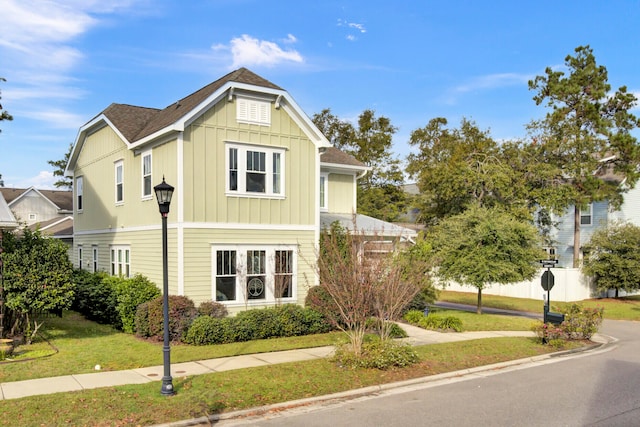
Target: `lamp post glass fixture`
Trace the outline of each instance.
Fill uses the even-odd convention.
[[[170,352],[169,329],[168,298],[168,260],[167,237],[167,219],[174,187],[166,183],[163,175],[163,181],[154,188],[162,220],[162,245],[163,267],[163,323],[164,327],[163,352],[163,361],[164,373],[162,379],[161,394],[166,395],[173,395],[174,393],[170,368]]]

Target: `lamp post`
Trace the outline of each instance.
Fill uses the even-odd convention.
[[[162,220],[162,241],[163,263],[163,322],[164,328],[163,351],[163,361],[164,373],[162,378],[161,395],[173,395],[174,393],[170,368],[170,351],[169,328],[168,299],[168,261],[167,238],[167,219],[174,187],[166,183],[163,175],[163,181],[154,187],[155,192]]]

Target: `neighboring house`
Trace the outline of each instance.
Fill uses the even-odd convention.
[[[26,226],[31,226],[35,224],[41,223],[72,216],[73,212],[73,197],[71,191],[51,190],[39,190],[33,187],[24,189],[0,187],[0,192],[4,198],[15,217],[17,221]]]
[[[222,303],[232,312],[248,307],[267,306],[282,302],[302,303],[309,287],[318,283],[315,264],[321,225],[321,212],[351,212],[355,207],[355,179],[367,169],[350,156],[333,159],[334,149],[285,90],[242,67],[163,109],[146,108],[114,103],[81,128],[73,147],[66,172],[74,180],[74,266],[90,264],[92,270],[103,270],[115,275],[142,274],[157,284],[162,284],[161,219],[152,187],[164,180],[175,187],[168,218],[169,272],[169,293],[189,296],[197,303],[213,299]]]

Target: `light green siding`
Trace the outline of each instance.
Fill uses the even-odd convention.
[[[76,233],[86,230],[114,230],[142,226],[149,224],[157,224],[160,220],[157,203],[154,196],[143,200],[142,190],[141,156],[128,149],[126,145],[110,127],[106,126],[87,136],[78,160],[74,173],[76,177],[83,176],[83,211],[74,216],[74,229]],[[152,185],[160,184],[164,173],[167,182],[176,184],[177,176],[175,155],[177,142],[173,141],[156,147],[152,151]],[[124,167],[124,203],[117,204],[115,200],[115,163],[122,160]]]
[[[222,100],[187,128],[184,134],[184,222],[272,224],[292,224],[309,225],[314,224],[317,191],[315,174],[318,157],[316,148],[284,110],[271,109],[272,126],[263,126],[237,123],[235,119],[235,104]],[[226,151],[225,142],[253,144],[260,146],[284,148],[285,199],[271,198],[245,197],[225,194],[225,187],[227,170],[225,165]]]
[[[328,180],[328,211],[334,213],[346,213],[350,214],[355,211],[356,203],[354,199],[354,194],[355,180],[353,175],[345,174],[330,173]]]

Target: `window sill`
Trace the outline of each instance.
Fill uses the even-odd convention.
[[[263,199],[267,199],[282,200],[287,199],[285,195],[266,194],[258,193],[244,193],[232,192],[228,191],[224,193],[228,197],[248,198]]]

